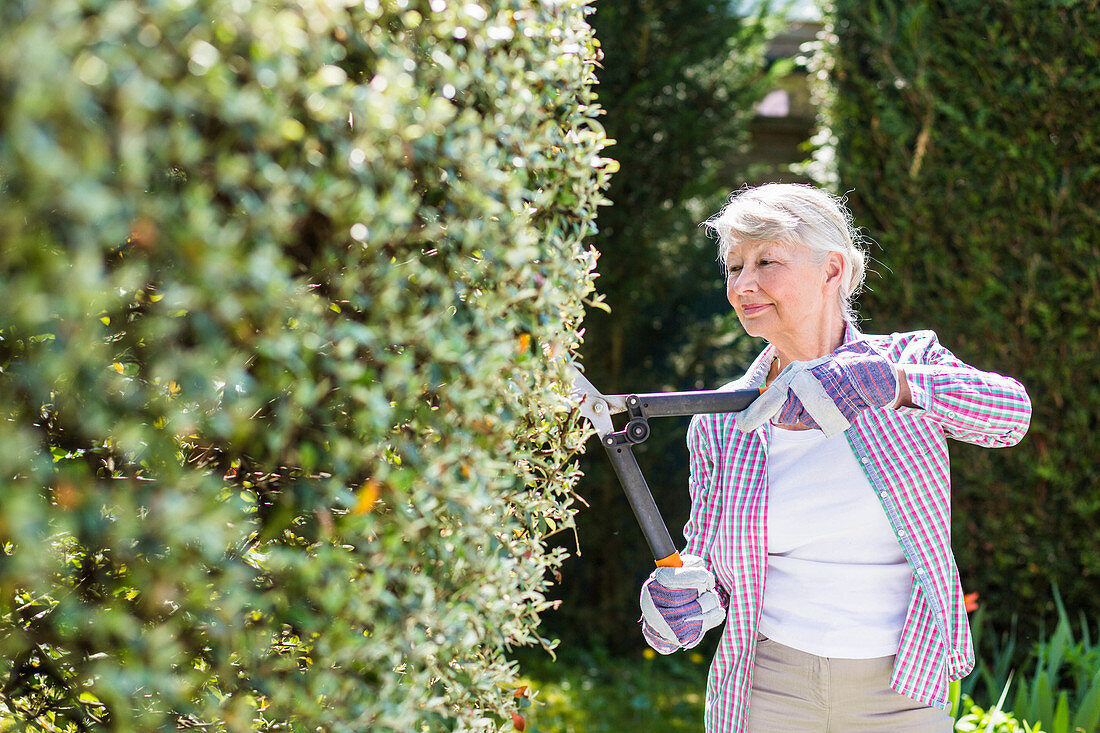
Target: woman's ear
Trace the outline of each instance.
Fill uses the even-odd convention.
[[[825,285],[828,290],[832,292],[839,291],[843,278],[845,265],[843,257],[839,252],[828,252],[825,264]]]

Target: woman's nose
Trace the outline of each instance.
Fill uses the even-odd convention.
[[[755,277],[749,274],[747,269],[743,269],[738,272],[731,272],[728,277],[727,282],[727,298],[732,307],[736,307],[740,297],[744,294],[752,291],[755,286]]]
[[[754,289],[756,284],[755,275],[750,268],[745,267],[737,272],[731,273],[729,280],[728,289],[731,294],[738,294],[750,292]]]

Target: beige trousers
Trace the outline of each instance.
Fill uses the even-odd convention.
[[[790,648],[760,636],[758,640],[748,712],[748,733],[951,733],[954,723],[946,712],[914,701],[889,688],[894,656],[871,659],[836,659],[820,657]]]

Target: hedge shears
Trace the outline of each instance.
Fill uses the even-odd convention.
[[[616,395],[602,395],[575,366],[569,365],[573,378],[572,395],[582,414],[593,426],[607,453],[652,552],[657,567],[682,567],[682,561],[658,509],[632,450],[633,445],[643,442],[650,436],[649,418],[714,413],[739,412],[749,406],[761,393],[760,389],[695,391]],[[627,412],[627,421],[623,429],[616,431],[611,415]]]

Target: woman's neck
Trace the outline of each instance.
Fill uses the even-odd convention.
[[[843,344],[847,326],[843,320],[829,328],[808,334],[797,340],[781,343],[773,343],[777,352],[777,358],[773,361],[768,377],[768,382],[775,378],[782,370],[794,361],[809,361],[826,355],[834,351]]]

